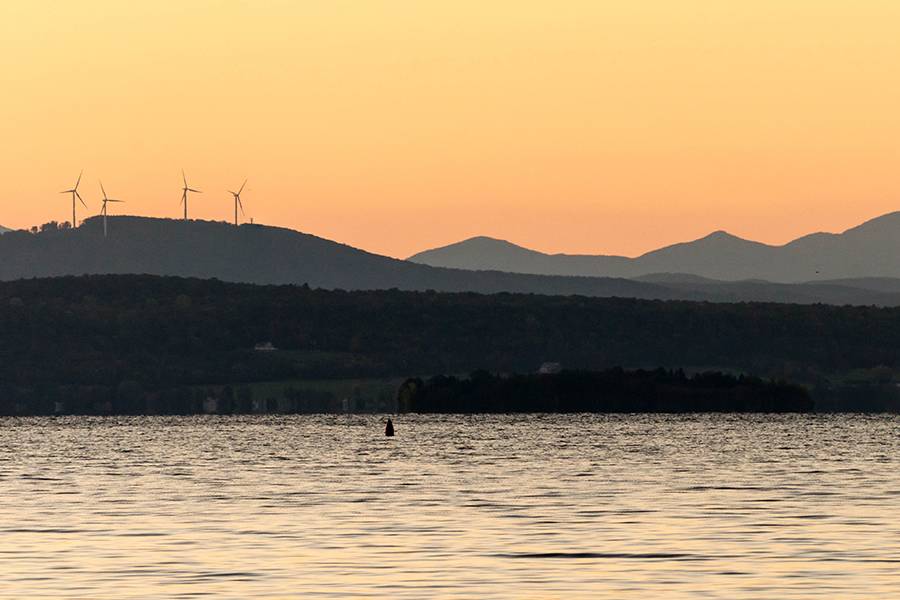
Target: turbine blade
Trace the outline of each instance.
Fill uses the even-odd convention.
[[[86,204],[80,195],[77,191],[75,191],[75,195],[85,208],[87,208],[87,206]]]
[[[100,184],[101,190],[103,194],[104,200],[107,196],[107,195],[101,181],[100,180]]]
[[[197,193],[204,193],[200,190],[190,188],[188,188],[188,192],[189,191]]]
[[[246,178],[245,180],[240,188],[237,193],[240,194],[244,188],[248,180]]]
[[[83,174],[83,168],[79,174],[79,175],[75,185],[74,188],[77,189]]]
[[[64,194],[72,193],[75,191],[73,190],[65,190],[59,193]]]
[[[187,184],[185,173],[183,169],[182,170],[183,179],[184,183],[184,187],[186,188],[188,187]]]
[[[238,194],[230,190],[227,190],[228,192],[234,196],[237,196]]]
[[[242,216],[243,215],[245,214],[244,211],[242,203],[239,197],[238,198],[238,204],[240,208]]]

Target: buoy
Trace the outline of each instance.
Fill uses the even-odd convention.
[[[392,421],[389,417],[387,421],[385,429],[385,436],[394,436],[394,429]]]

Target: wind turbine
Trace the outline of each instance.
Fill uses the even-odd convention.
[[[188,219],[188,192],[202,193],[202,191],[195,189],[189,188],[183,169],[182,172],[184,184],[182,199],[181,201],[184,207],[184,220],[187,221]]]
[[[101,180],[100,185],[103,196],[102,206],[101,213],[103,215],[103,219],[104,237],[107,237],[107,202],[121,203],[125,201],[121,200],[108,198],[104,188]]]
[[[78,192],[78,188],[83,173],[83,169],[79,175],[75,185],[72,189],[67,190],[60,192],[64,194],[71,193],[72,195],[72,211],[73,213],[72,226],[73,230],[77,225],[76,216],[76,199],[81,202],[84,207],[87,208],[86,204]]]
[[[238,227],[238,209],[240,206],[241,213],[244,214],[242,203],[240,197],[240,195],[245,186],[247,182],[246,178],[242,185],[237,192],[229,191],[229,193],[233,195],[235,203],[234,212],[235,210],[235,226]]]

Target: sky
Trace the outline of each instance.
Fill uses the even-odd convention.
[[[498,237],[548,252],[634,255],[721,229],[759,241],[778,244],[813,231],[840,231],[900,206],[900,3],[895,0],[759,0],[740,2],[688,0],[501,0],[155,1],[151,2],[6,0],[0,4],[0,225],[17,228],[71,217],[71,200],[62,194],[84,168],[83,195],[89,206],[78,218],[99,212],[100,178],[110,195],[127,201],[109,212],[178,218],[182,168],[203,193],[190,199],[192,218],[232,220],[231,190],[250,178],[243,196],[248,220],[300,230],[397,258],[479,234]]]

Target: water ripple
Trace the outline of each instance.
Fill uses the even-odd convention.
[[[316,416],[0,419],[0,555],[5,575],[0,576],[0,599],[35,597],[111,599],[216,597],[569,598],[881,598],[900,597],[900,418],[856,415],[603,415],[399,416],[396,439],[385,440],[379,416]]]

